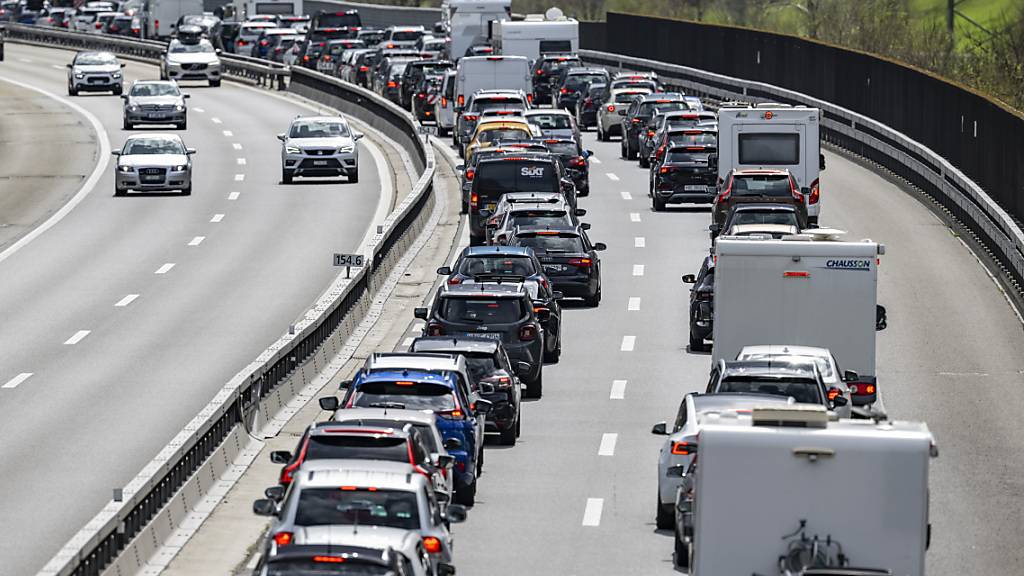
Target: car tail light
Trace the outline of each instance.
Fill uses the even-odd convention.
[[[647,137],[650,138],[654,137],[655,133],[654,131],[648,130],[647,133]]]
[[[592,258],[573,258],[568,261],[568,264],[575,266],[584,268],[588,268],[592,266]]]
[[[448,279],[447,283],[450,285],[458,285],[462,283],[462,279],[458,277],[453,277]]]
[[[388,87],[386,88],[395,88],[397,87],[397,83],[393,81],[388,81],[386,86]]]
[[[159,30],[160,28],[160,23],[158,19],[155,19],[154,22],[154,28],[155,30]]]
[[[526,97],[528,103],[532,104],[533,100],[533,95],[531,92],[529,95],[528,93]]]
[[[860,382],[849,383],[848,387],[852,395],[857,396],[868,396],[876,394],[877,389],[875,384]]]
[[[795,179],[790,175],[789,181],[790,183],[791,193],[794,199],[801,203],[804,201],[803,195],[800,191],[795,182]]]
[[[482,380],[482,382],[490,383],[499,388],[508,388],[511,384],[511,379],[508,377],[490,377]]]
[[[460,472],[465,472],[466,466],[465,462],[461,461],[456,461],[455,464],[455,468]]]
[[[519,339],[525,341],[531,341],[535,339],[537,335],[537,330],[535,326],[531,324],[529,324],[521,327],[519,331]]]
[[[95,28],[97,29],[101,29],[102,27],[102,22],[99,22],[99,21],[95,23]]]
[[[423,538],[423,547],[427,552],[432,554],[436,554],[440,553],[442,549],[440,539],[431,536]]]
[[[308,62],[310,59],[309,55],[304,55],[303,57],[303,61],[306,62]]]
[[[386,48],[394,48],[395,46],[394,44],[389,42],[386,46]]]
[[[327,62],[331,61],[331,57],[328,55],[324,55],[323,58],[324,61]]]
[[[282,52],[282,48],[280,47],[276,47],[274,51],[275,53],[279,53]]]
[[[444,328],[439,324],[433,323],[428,326],[427,330],[428,336],[442,336],[444,333]]]
[[[294,536],[292,532],[277,532],[273,537],[275,544],[280,547],[287,546],[293,542]]]
[[[835,398],[841,395],[841,390],[835,387],[827,389],[827,396],[829,401],[831,402],[835,400]]]
[[[367,72],[369,71],[369,67],[365,66],[360,66],[358,70],[361,72]]]
[[[544,73],[542,69],[538,69],[536,73],[538,76],[542,76]]]
[[[659,173],[661,174],[665,174],[676,171],[675,170],[675,168],[670,166],[664,166],[659,169]]]
[[[568,89],[564,88],[561,88],[560,91],[561,94],[566,94],[569,92]]]
[[[248,44],[248,42],[247,41],[243,39],[239,39],[237,42],[237,45],[242,46],[244,46]]]
[[[656,154],[656,158],[660,159],[664,153],[665,149],[665,148],[664,144],[657,149]]]
[[[731,189],[734,178],[730,176],[728,185],[725,187],[719,195],[718,200],[721,202],[727,200],[731,192]]]
[[[447,419],[460,420],[464,418],[465,414],[461,409],[452,409],[454,410],[438,412],[440,413],[438,414]]]
[[[479,119],[478,115],[473,115],[467,114],[462,117],[467,121],[475,121]]]
[[[461,107],[464,106],[465,99],[464,95],[459,95],[457,99],[457,106]]]
[[[342,563],[346,562],[346,558],[338,556],[330,556],[318,555],[313,557],[313,563]]]
[[[471,192],[470,202],[470,206],[473,210],[474,209],[478,208],[479,200],[478,194],[474,192],[472,194]]]
[[[424,93],[420,93],[416,95],[417,99],[425,99],[426,95]]]
[[[615,106],[613,105],[608,105],[607,107],[607,111],[610,112],[614,112],[615,110]]]
[[[575,167],[585,167],[585,159],[581,156],[577,157],[573,158],[569,161],[569,165]]]
[[[634,118],[630,121],[632,121],[632,123],[637,124],[643,121],[639,118]]]
[[[810,204],[817,204],[820,199],[820,188],[819,179],[815,179],[812,183],[810,187],[810,194],[808,202]]]
[[[465,171],[465,176],[467,181],[471,181],[474,179],[475,175],[475,170],[471,168]]]
[[[689,442],[681,441],[677,442],[673,442],[672,446],[671,453],[675,455],[689,455],[695,446]]]
[[[266,40],[263,40],[259,42],[260,46],[266,46],[270,43]]]

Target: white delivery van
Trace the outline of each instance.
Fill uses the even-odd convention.
[[[688,533],[680,546],[694,576],[798,574],[805,563],[797,561],[801,551],[807,559],[815,546],[824,565],[848,570],[819,572],[833,574],[924,576],[925,554],[930,541],[928,477],[930,459],[939,453],[925,423],[864,420],[831,420],[823,407],[799,404],[787,407],[753,408],[749,413],[725,412],[703,416],[697,448],[697,461],[683,485],[692,489],[691,499],[678,508],[691,516],[684,522]]]
[[[204,13],[204,7],[203,0],[145,0],[143,7],[144,20],[146,24],[144,37],[148,39],[165,39],[174,35],[179,17],[186,15],[200,15]]]
[[[515,56],[475,56],[462,58],[457,64],[455,89],[456,107],[457,111],[466,105],[471,95],[478,90],[489,89],[521,90],[525,93],[531,93],[530,65],[526,58]]]
[[[879,258],[885,251],[884,245],[871,241],[839,241],[842,231],[817,229],[778,240],[721,236],[714,242],[715,268],[712,365],[717,365],[719,359],[733,360],[744,346],[773,344],[814,346],[830,349],[842,369],[858,372],[857,382],[848,382],[857,405],[865,390],[855,391],[852,386],[870,387],[871,393],[863,403],[874,402],[876,386],[876,331],[885,328],[885,310],[877,305],[877,281]]]
[[[477,44],[487,44],[490,22],[511,19],[511,0],[446,0],[442,5],[442,21],[450,36],[449,57],[452,61],[457,61],[463,57],[470,46]]]
[[[762,104],[757,106],[723,107],[718,112],[718,177],[721,184],[732,169],[785,169],[790,171],[803,193],[810,225],[817,225],[821,207],[819,173],[825,168],[824,157],[821,153],[819,129],[821,113],[817,108]]]
[[[542,54],[561,53],[576,53],[579,49],[579,23],[574,19],[566,18],[556,9],[550,9],[546,18],[542,15],[529,15],[523,21],[496,21],[491,24],[490,39],[495,50],[498,54],[521,56],[533,61],[539,58]]]

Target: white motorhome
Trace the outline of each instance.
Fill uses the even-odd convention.
[[[713,327],[713,366],[721,359],[733,360],[744,346],[769,344],[816,346],[830,349],[843,370],[857,371],[857,381],[849,383],[856,404],[874,401],[876,386],[876,331],[885,328],[885,310],[877,305],[877,282],[879,258],[885,251],[884,245],[871,241],[839,241],[842,231],[817,229],[777,240],[723,236],[716,239]]]
[[[145,24],[144,37],[150,39],[165,39],[174,35],[179,17],[186,15],[198,15],[203,14],[204,10],[203,0],[145,0],[142,9]]]
[[[732,106],[720,108],[718,118],[718,177],[721,184],[732,169],[787,169],[795,178],[798,186],[803,193],[810,225],[817,225],[821,204],[819,174],[825,167],[824,157],[821,153],[819,131],[821,112],[818,108],[797,107],[775,104],[761,104],[756,106]]]
[[[238,19],[243,21],[247,18],[258,15],[297,16],[305,14],[303,4],[303,0],[233,0],[232,4],[234,5],[236,14]]]
[[[835,574],[924,576],[925,554],[930,541],[928,476],[930,459],[939,453],[925,423],[890,421],[858,420],[831,420],[822,406],[801,405],[755,408],[748,413],[726,412],[704,416],[697,446],[697,462],[682,483],[689,496],[677,503],[685,535],[681,540],[679,564],[690,565],[692,576],[799,574],[804,562],[794,561],[800,550],[808,554],[815,546],[822,558],[829,557]]]
[[[532,92],[529,61],[525,57],[511,56],[475,56],[462,58],[457,65],[454,92],[456,111],[465,106],[474,92],[483,89],[521,90],[528,94]]]
[[[561,12],[554,8],[545,15],[528,15],[525,20],[519,21],[508,20],[492,22],[490,36],[491,43],[498,54],[521,56],[533,61],[543,54],[558,53],[576,53],[579,49],[579,23],[574,19],[564,17]]]
[[[446,0],[442,5],[442,21],[450,37],[449,54],[450,60],[457,61],[463,57],[469,47],[475,44],[484,44],[488,42],[488,34],[490,22],[511,19],[511,0]]]

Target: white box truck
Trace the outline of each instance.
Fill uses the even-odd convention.
[[[463,58],[457,63],[454,95],[456,100],[455,104],[457,112],[468,103],[470,96],[479,89],[491,89],[521,90],[528,94],[531,92],[530,64],[526,58],[514,56],[476,56]]]
[[[864,420],[831,420],[823,407],[797,404],[789,407],[754,408],[748,413],[726,412],[704,416],[697,446],[697,461],[683,481],[684,490],[692,490],[689,501],[679,508],[691,516],[685,523],[690,533],[680,545],[694,576],[800,574],[802,569],[816,563],[798,561],[801,550],[807,560],[816,546],[819,567],[830,566],[834,571],[821,571],[814,574],[924,576],[925,554],[930,541],[928,476],[930,459],[939,453],[925,423]]]
[[[174,35],[179,17],[186,15],[200,15],[204,13],[204,7],[203,0],[145,0],[142,11],[146,25],[144,30],[146,39],[165,39]]]
[[[829,348],[842,369],[858,372],[858,380],[847,384],[865,387],[854,395],[854,404],[873,403],[877,389],[876,366],[876,332],[885,327],[885,310],[877,305],[878,266],[885,249],[884,245],[871,241],[839,241],[842,231],[818,229],[776,240],[722,236],[715,241],[715,269],[712,358],[715,366],[720,359],[733,360],[742,348],[749,345],[801,345]],[[871,395],[864,393],[870,384]]]
[[[809,222],[812,226],[817,225],[821,208],[820,173],[825,167],[824,157],[821,153],[819,131],[821,112],[816,108],[763,104],[757,106],[724,107],[719,110],[718,123],[718,183],[723,183],[731,169],[787,169],[795,178],[798,186],[803,193]]]
[[[579,49],[579,24],[576,20],[564,17],[561,12],[553,8],[545,15],[528,15],[525,20],[519,21],[508,20],[492,22],[490,34],[491,43],[498,54],[521,56],[535,62],[542,54],[563,53],[576,53]]]
[[[442,21],[450,36],[449,53],[450,60],[457,61],[464,56],[468,48],[476,44],[486,44],[488,40],[489,28],[492,21],[511,20],[511,0],[446,0],[442,5]]]

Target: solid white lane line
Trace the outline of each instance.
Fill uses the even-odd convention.
[[[601,163],[600,159],[595,156],[590,156],[590,161],[595,164],[601,164]],[[55,65],[56,68],[62,68],[60,67]]]
[[[198,246],[205,240],[205,236],[195,236],[188,244],[188,246]]]
[[[639,213],[630,213],[630,221],[633,222],[641,222],[641,218]]]
[[[242,148],[243,148],[241,143],[232,143],[233,148],[236,150],[242,150]]]
[[[645,270],[645,265],[641,264],[634,264],[633,267],[633,276],[644,276]]]
[[[90,334],[91,330],[80,330],[64,342],[64,345],[74,345],[78,343]]]
[[[619,400],[624,399],[625,391],[627,383],[627,380],[614,380],[611,389],[609,398],[615,400]]]
[[[205,112],[205,109],[197,107],[192,107],[194,108],[190,108],[196,112],[201,113]]]
[[[235,174],[234,179],[234,181],[239,182],[244,181],[246,175],[242,174]]]
[[[605,433],[602,437],[598,452],[598,456],[613,456],[614,454],[617,441],[617,434],[613,433]]]
[[[632,196],[630,192],[626,191],[621,191],[620,194],[623,200],[631,200]]]
[[[216,124],[221,124],[222,122],[219,118],[215,117],[213,117],[212,116],[211,121]]]
[[[9,389],[15,388],[26,380],[34,374],[32,373],[20,373],[20,374],[11,379],[2,386],[2,388]]]
[[[612,173],[606,173],[606,175],[610,180],[615,181],[619,181],[620,179],[616,174]]]
[[[213,216],[210,221],[212,223],[217,223],[221,222],[224,218],[226,214],[219,213],[214,215]]]
[[[159,268],[155,272],[155,274],[165,274],[171,270],[175,265],[175,263],[165,263]]]
[[[240,193],[236,191],[237,192],[230,192],[228,196],[228,200],[236,200],[240,197]]]
[[[630,311],[639,311],[640,309],[641,297],[630,297],[628,301],[627,310]]]
[[[232,137],[233,135],[232,131],[228,130],[223,130],[222,133],[225,137]]]
[[[645,237],[635,237],[634,242],[634,246],[637,248],[641,248],[645,247]]]
[[[595,527],[600,525],[600,523],[603,507],[603,499],[597,498],[588,498],[586,504],[582,522],[582,526],[590,526]]]
[[[133,302],[133,301],[139,297],[139,294],[128,294],[116,303],[114,307],[123,307],[127,306]]]
[[[635,347],[636,337],[632,335],[623,336],[622,342],[620,348],[621,351],[633,351]]]
[[[246,165],[247,163],[245,158],[236,158],[236,161],[237,165]]]

